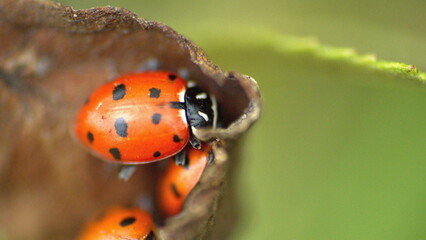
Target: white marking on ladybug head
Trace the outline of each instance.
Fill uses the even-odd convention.
[[[196,99],[207,99],[207,94],[205,92],[201,92],[203,93],[200,93],[196,95]]]
[[[196,137],[200,134],[199,133],[198,129],[193,126],[191,126],[191,130],[192,134]]]
[[[200,111],[198,111],[198,113],[206,122],[210,120],[209,119],[208,115]]]

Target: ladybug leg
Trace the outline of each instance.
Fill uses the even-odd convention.
[[[135,171],[136,170],[136,166],[132,165],[123,165],[125,166],[121,166],[119,172],[118,177],[119,179],[124,181],[128,181]]]
[[[190,71],[186,68],[179,68],[177,72],[180,77],[186,80],[189,80],[190,78]]]
[[[179,166],[187,166],[189,162],[187,158],[186,152],[187,151],[183,150],[181,151],[175,155],[175,164]]]
[[[105,62],[107,63],[106,64],[107,76],[109,80],[110,81],[111,81],[115,79],[120,76],[120,74],[114,61],[113,60],[109,60]]]
[[[139,208],[144,209],[149,212],[153,215],[154,211],[154,207],[153,198],[149,197],[145,194],[142,194],[138,196],[136,200],[136,204]]]
[[[202,148],[201,147],[201,142],[198,138],[197,139],[191,131],[191,133],[189,141],[193,148],[198,149]]]
[[[214,153],[211,149],[208,153],[208,159],[207,164],[210,164],[214,161],[215,157]]]
[[[140,72],[154,71],[160,69],[160,64],[159,60],[155,58],[150,58],[152,59],[149,59],[143,63],[138,67],[137,71]]]

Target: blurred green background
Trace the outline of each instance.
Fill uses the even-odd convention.
[[[216,64],[227,70],[235,70],[254,77],[260,84],[265,106],[263,116],[247,136],[244,157],[238,168],[238,193],[242,211],[239,224],[231,239],[347,240],[372,239],[426,239],[426,150],[425,146],[426,126],[426,94],[424,86],[394,75],[343,62],[326,60],[301,52],[279,52],[265,43],[253,44],[264,31],[293,36],[313,36],[326,45],[352,47],[363,53],[375,53],[379,59],[410,63],[426,71],[426,1],[368,0],[339,1],[335,0],[312,1],[306,0],[255,0],[178,1],[174,0],[152,1],[132,0],[61,0],[77,9],[108,5],[126,7],[142,17],[166,23],[202,47]]]

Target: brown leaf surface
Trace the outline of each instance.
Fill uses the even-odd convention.
[[[71,130],[76,112],[89,94],[98,86],[110,80],[116,75],[136,71],[140,64],[151,58],[159,59],[163,70],[176,71],[181,68],[187,68],[200,86],[218,98],[224,128],[201,131],[197,135],[203,139],[216,139],[215,150],[216,162],[208,167],[200,182],[188,198],[183,212],[178,216],[168,219],[160,231],[162,239],[200,239],[206,234],[212,224],[223,188],[230,160],[235,163],[236,159],[227,157],[231,151],[229,139],[235,139],[259,118],[261,102],[258,87],[254,80],[244,75],[224,72],[209,61],[202,50],[170,28],[157,22],[140,19],[127,10],[109,7],[75,11],[69,7],[48,1],[26,0],[0,0],[0,132],[0,230],[6,232],[10,239],[72,239],[87,219],[95,212],[109,205],[134,204],[142,197],[150,197],[155,186],[158,164],[141,165],[129,182],[118,181],[116,166],[93,158],[73,137]]]

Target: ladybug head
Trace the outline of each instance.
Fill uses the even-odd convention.
[[[212,96],[210,96],[205,92],[198,88],[194,86],[188,88],[185,95],[186,110],[188,121],[191,127],[195,128],[199,128],[210,127],[215,128],[217,123],[217,104],[216,99]]]

